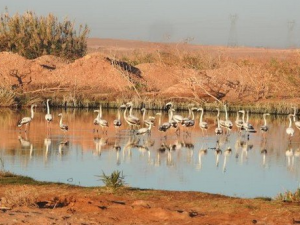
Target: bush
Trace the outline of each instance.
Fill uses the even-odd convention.
[[[28,11],[22,15],[17,14],[11,17],[7,11],[0,16],[0,51],[10,51],[21,55],[29,59],[33,59],[43,55],[53,55],[70,59],[74,59],[79,58],[85,55],[87,50],[87,36],[89,32],[87,25],[84,26],[80,25],[78,35],[77,34],[74,27],[74,23],[66,19],[62,22],[58,21],[57,17],[51,14],[45,17],[38,17],[33,11]]]
[[[97,177],[100,177],[100,179],[105,185],[107,187],[117,189],[115,188],[123,187],[125,183],[124,180],[123,172],[116,170],[118,171],[112,171],[114,172],[110,175],[107,175],[103,172],[102,171],[103,174]]]

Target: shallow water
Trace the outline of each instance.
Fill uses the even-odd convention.
[[[15,112],[8,110],[0,110],[0,166],[6,170],[19,174],[29,176],[42,181],[51,181],[67,183],[85,186],[100,186],[104,184],[95,176],[103,173],[109,174],[115,170],[123,171],[126,183],[131,187],[173,190],[197,191],[222,194],[231,196],[248,197],[266,196],[273,197],[286,190],[295,190],[299,187],[300,170],[299,131],[295,129],[295,135],[290,142],[285,130],[288,126],[288,120],[286,116],[268,118],[269,131],[264,138],[260,132],[250,134],[249,141],[245,132],[240,135],[235,126],[229,135],[216,136],[214,133],[216,113],[209,114],[205,113],[204,118],[209,124],[208,132],[202,132],[197,125],[193,128],[187,129],[188,133],[182,128],[179,137],[172,129],[166,133],[162,133],[157,130],[157,126],[152,129],[151,137],[147,135],[139,137],[135,136],[124,121],[122,127],[117,130],[111,125],[117,114],[115,110],[104,110],[103,116],[110,124],[107,135],[101,131],[100,127],[92,125],[96,114],[91,110],[73,110],[63,111],[63,122],[69,125],[69,130],[65,135],[58,127],[59,119],[58,115],[61,111],[51,111],[55,118],[51,125],[51,131],[47,135],[47,126],[44,118],[45,112],[38,108],[26,134],[23,127],[21,134],[16,127],[16,123],[21,117],[30,115],[30,111]],[[250,121],[258,130],[263,123],[261,115],[250,115]],[[218,141],[223,154],[217,155],[215,149]],[[173,146],[172,150],[158,150],[162,146]],[[167,121],[167,113],[163,112],[162,122]],[[234,114],[229,116],[232,122],[236,119]],[[139,111],[134,111],[134,115],[142,116]],[[146,115],[153,115],[157,112],[149,111]],[[199,114],[196,114],[196,125],[199,120]],[[114,149],[116,145],[121,147],[120,151]],[[232,148],[231,154],[225,149]],[[203,149],[207,149],[207,154],[203,154]],[[267,153],[262,153],[263,149],[267,149]],[[187,112],[181,112],[184,116]],[[98,133],[93,129],[99,129]]]

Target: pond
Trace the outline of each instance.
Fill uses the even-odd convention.
[[[21,133],[16,125],[18,120],[24,116],[30,116],[30,111],[26,110],[19,112],[3,109],[0,112],[0,148],[1,168],[17,174],[29,176],[37,180],[59,182],[84,186],[102,186],[103,184],[97,176],[103,173],[109,174],[116,170],[122,171],[125,176],[125,182],[132,187],[154,189],[190,191],[197,191],[243,197],[274,197],[279,193],[288,190],[294,191],[299,187],[300,169],[299,131],[295,128],[295,134],[290,140],[286,133],[289,122],[287,116],[278,117],[272,116],[267,117],[269,131],[264,135],[260,132],[259,128],[263,123],[262,115],[250,115],[250,121],[258,132],[247,135],[244,131],[240,133],[235,125],[230,133],[216,136],[214,131],[216,127],[216,113],[204,113],[204,119],[209,125],[209,129],[203,132],[199,127],[199,113],[195,113],[196,125],[191,128],[182,128],[179,135],[174,130],[170,130],[165,133],[158,131],[158,117],[155,122],[156,126],[152,128],[151,135],[144,135],[138,136],[133,133],[121,115],[122,125],[118,130],[114,128],[113,121],[117,116],[117,110],[103,110],[103,117],[110,123],[106,133],[92,123],[97,114],[92,110],[55,110],[51,112],[54,118],[48,131],[44,109],[37,109],[26,133],[23,126]],[[59,113],[63,113],[63,123],[68,124],[69,130],[65,133],[59,129]],[[167,112],[162,111],[162,123],[168,120]],[[142,118],[142,113],[138,110],[134,110],[134,114]],[[147,111],[147,115],[154,115],[159,111]],[[235,113],[228,116],[234,123]],[[222,150],[221,154],[217,154],[216,148]],[[188,112],[176,112],[186,116]],[[221,118],[226,117],[221,113]]]

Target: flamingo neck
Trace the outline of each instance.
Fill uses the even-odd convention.
[[[129,111],[129,115],[132,116],[132,106],[131,106]]]
[[[237,112],[236,122],[237,121],[239,121],[239,112]]]
[[[249,120],[249,111],[247,111],[247,115],[246,122],[247,124]]]
[[[101,117],[102,119],[102,105],[100,105],[99,114],[98,113],[100,119]]]
[[[173,117],[173,112],[170,108],[169,113],[169,121],[170,123]]]
[[[200,124],[202,124],[203,118],[203,110],[201,110],[200,120]]]
[[[151,132],[152,124],[151,122],[148,128],[149,132],[150,130]]]
[[[49,100],[47,100],[47,114],[51,114],[50,113]]]
[[[219,117],[217,117],[217,124],[218,128],[220,128],[220,124]]]
[[[159,115],[159,127],[161,124],[161,115]]]
[[[127,121],[127,115],[126,117],[127,108],[127,106],[124,111],[124,115],[123,115],[125,120]]]
[[[118,108],[118,120],[120,120],[121,115],[120,114],[120,110]]]
[[[191,110],[191,115],[193,121],[194,119],[194,114],[193,110]]]
[[[291,117],[289,117],[289,128],[291,128],[292,122]]]
[[[225,116],[226,122],[228,119],[227,106],[225,105],[224,104]]]
[[[245,123],[245,112],[243,112],[243,116],[242,117],[243,123]]]
[[[264,126],[267,126],[266,115],[264,115]]]
[[[191,118],[192,114],[192,112],[191,108],[187,109],[189,110],[189,113],[188,118]]]
[[[143,114],[143,118],[142,116],[144,122],[145,118],[146,110],[144,107]]]
[[[61,114],[60,122],[60,126],[62,126],[62,120],[63,116]]]
[[[32,104],[31,109],[31,119],[35,118],[34,117],[34,109],[33,111],[34,106]]]
[[[293,117],[294,115],[293,121],[296,122],[296,116],[297,110],[295,106],[294,111]]]

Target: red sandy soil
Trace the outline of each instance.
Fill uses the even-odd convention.
[[[113,193],[104,189],[90,188],[82,188],[63,185],[51,185],[2,185],[0,188],[0,224],[207,224],[215,225],[220,224],[282,224],[286,225],[300,222],[300,208],[299,204],[286,203],[256,199],[248,199],[230,198],[225,196],[194,192],[181,192],[125,189],[118,190]]]

